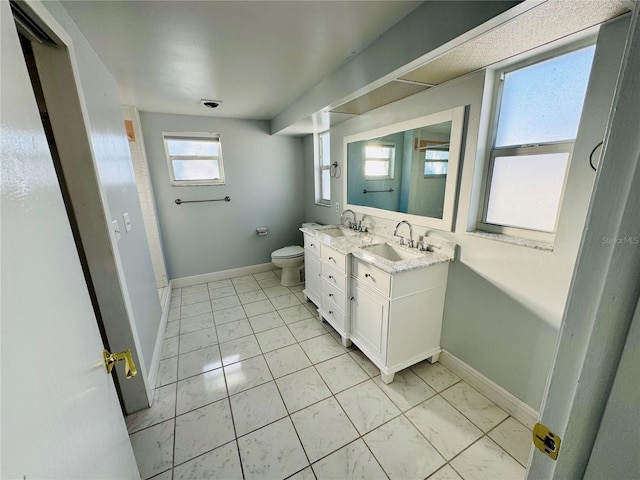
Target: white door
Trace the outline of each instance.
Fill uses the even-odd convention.
[[[86,286],[21,50],[8,2],[0,2],[1,66],[0,110],[1,208],[1,342],[2,386],[0,478],[140,478],[112,379],[107,373],[102,360],[102,342]]]

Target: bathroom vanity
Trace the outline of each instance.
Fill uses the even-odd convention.
[[[384,383],[391,383],[396,372],[425,359],[436,362],[441,349],[440,344],[442,320],[449,262],[454,259],[454,244],[436,239],[429,239],[429,251],[421,251],[398,244],[389,239],[368,233],[360,233],[339,227],[332,226],[313,229],[304,228],[306,277],[304,295],[318,306],[319,319],[329,322],[342,338],[343,345],[348,346],[353,342],[380,370]]]

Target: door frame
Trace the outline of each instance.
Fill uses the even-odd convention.
[[[55,42],[55,46],[31,42],[53,130],[68,193],[72,204],[77,228],[96,296],[98,326],[105,334],[109,347],[116,353],[130,348],[139,374],[131,379],[126,379],[121,368],[114,369],[116,382],[125,412],[130,413],[151,406],[153,393],[145,363],[140,355],[141,349],[116,238],[110,224],[112,218],[106,196],[102,186],[93,148],[88,111],[81,85],[73,40],[41,2],[32,0],[17,2],[23,12]]]
[[[533,448],[527,479],[582,478],[590,457],[616,373],[640,293],[640,222],[637,215],[640,210],[640,133],[637,122],[637,113],[640,109],[640,34],[638,23],[640,2],[635,2],[601,156],[597,171],[595,183],[559,336],[552,370],[548,380],[541,410],[541,421],[563,440],[556,463],[538,450]]]

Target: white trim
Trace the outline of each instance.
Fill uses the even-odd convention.
[[[438,361],[466,382],[478,390],[497,405],[526,426],[532,430],[539,417],[539,413],[534,409],[476,370],[446,350],[442,350]]]
[[[204,274],[178,278],[170,280],[170,285],[174,288],[178,288],[216,281],[246,275],[248,275],[270,271],[279,269],[270,262],[268,263],[260,264],[215,272]]]
[[[148,381],[152,393],[151,394],[149,403],[152,407],[158,371],[161,357],[168,319],[173,285],[172,281],[169,281],[163,300],[161,321],[159,327],[154,348],[152,359],[148,375]]]

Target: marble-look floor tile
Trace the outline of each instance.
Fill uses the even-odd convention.
[[[241,337],[253,334],[253,331],[247,319],[241,320],[220,325],[216,327],[218,339],[220,343],[231,341]]]
[[[274,277],[272,278],[258,280],[258,285],[259,283],[260,287],[264,289],[276,286],[279,286],[281,282],[280,278],[274,275]]]
[[[206,283],[202,283],[204,284],[191,285],[191,286],[182,287],[182,295],[186,295],[207,291],[208,287]]]
[[[214,312],[213,316],[216,326],[239,320],[246,318],[245,310],[240,306],[230,308],[221,310]]]
[[[289,413],[293,413],[328,397],[331,396],[331,392],[327,387],[325,383],[317,372],[312,366],[303,370],[287,375],[276,380],[277,385]]]
[[[269,270],[271,271],[262,272],[254,274],[253,275],[254,279],[257,281],[272,278],[277,278],[273,270]]]
[[[223,279],[225,280],[221,280],[210,282],[207,285],[209,290],[213,290],[231,286],[233,286],[233,284],[230,279]]]
[[[179,381],[177,386],[176,414],[179,415],[222,399],[227,396],[227,392],[223,370],[221,368]]]
[[[298,342],[306,340],[326,333],[326,330],[322,326],[317,320],[313,318],[308,319],[288,324],[290,330]]]
[[[358,434],[334,397],[331,397],[290,415],[309,459],[312,463],[326,455],[338,449],[357,438]]]
[[[489,438],[484,437],[463,452],[451,462],[451,466],[466,480],[489,480],[502,479],[517,480],[525,478],[525,468],[516,461]]]
[[[211,307],[213,312],[215,312],[226,309],[241,305],[239,298],[236,294],[232,296],[229,296],[218,298],[211,300]]]
[[[224,369],[229,394],[232,395],[240,392],[271,381],[273,378],[270,372],[267,364],[263,356],[257,356],[252,358],[226,366]]]
[[[507,418],[508,414],[465,382],[462,381],[457,384],[442,392],[441,395],[483,431],[487,432]]]
[[[207,453],[193,459],[174,468],[173,480],[206,480],[211,479],[234,480],[243,480],[241,465],[236,441],[232,441]]]
[[[210,328],[214,326],[213,319],[213,315],[210,313],[205,313],[205,314],[184,318],[180,322],[180,333],[181,335],[202,330],[206,328]]]
[[[153,405],[149,408],[130,414],[125,419],[129,434],[170,419],[175,416],[176,399],[176,382],[168,385],[161,387],[155,389]]]
[[[212,370],[222,367],[221,355],[217,345],[186,353],[179,356],[178,371],[178,379],[180,380]]]
[[[261,301],[245,304],[243,306],[245,312],[247,317],[251,317],[275,311],[274,307],[269,300],[263,300]]]
[[[160,361],[159,364],[157,378],[157,388],[177,381],[178,357],[172,357]]]
[[[228,365],[262,354],[260,347],[254,335],[250,335],[228,342],[222,343],[219,345],[222,357],[223,365]]]
[[[290,345],[295,344],[296,340],[286,326],[283,326],[257,333],[256,334],[257,339],[263,352],[269,352]]]
[[[335,480],[339,479],[362,480],[385,480],[388,478],[370,451],[361,439],[358,439],[312,465],[317,480]]]
[[[307,302],[307,298],[302,291],[298,291],[300,292],[294,292],[294,294],[299,301],[303,304],[304,304]]]
[[[285,308],[278,311],[284,322],[288,324],[300,321],[306,319],[311,318],[315,318],[304,305],[297,305]]]
[[[333,358],[324,362],[317,364],[316,368],[333,393],[337,393],[364,381],[370,378],[346,352],[344,354]]]
[[[163,346],[161,355],[161,359],[164,359],[178,355],[178,351],[179,339],[178,337],[172,337],[166,338],[163,342]]]
[[[172,467],[174,435],[174,419],[172,419],[132,434],[130,438],[141,478],[144,480],[170,469]]]
[[[301,302],[310,313],[313,317],[318,318],[319,313],[318,312],[318,306],[316,306],[313,302],[309,301],[305,303],[301,301]]]
[[[255,280],[255,278],[251,275],[245,275],[241,276],[233,277],[230,279],[234,286],[240,284],[248,283],[256,281]]]
[[[527,465],[532,443],[531,440],[531,431],[526,427],[510,416],[509,418],[499,425],[488,434],[495,442],[510,454],[523,466]]]
[[[445,460],[413,425],[403,416],[399,416],[364,436],[364,440],[380,463],[390,479],[422,479],[427,477],[445,464]]]
[[[316,480],[316,476],[315,476],[311,467],[310,466],[306,468],[295,474],[287,479],[288,480]]]
[[[180,333],[180,322],[181,321],[178,320],[174,321],[169,321],[166,328],[165,333],[165,338],[169,338],[171,337],[178,336]]]
[[[269,425],[238,439],[238,443],[244,474],[246,480],[283,479],[306,467],[308,462],[290,418],[286,417]]]
[[[174,307],[170,308],[167,321],[170,322],[176,321],[180,319],[181,314],[181,310],[180,306],[176,306],[178,307]]]
[[[297,285],[288,287],[291,292],[293,293],[302,292],[305,288],[305,284],[299,284],[301,285]]]
[[[401,413],[400,411],[393,403],[371,379],[342,392],[335,396],[353,423],[361,434],[365,434]]]
[[[405,411],[436,395],[435,391],[409,369],[405,369],[395,374],[394,381],[390,384],[385,384],[382,380],[380,376],[373,378],[375,382],[396,405],[401,411]]]
[[[278,310],[286,308],[300,304],[300,302],[296,296],[292,293],[288,293],[288,294],[271,298],[270,300],[274,307]]]
[[[421,378],[431,387],[436,391],[440,392],[460,381],[460,378],[454,374],[445,367],[439,363],[431,364],[426,360],[425,360],[409,368]]]
[[[370,377],[374,377],[380,375],[380,371],[376,365],[368,359],[366,355],[356,348],[348,353],[358,364]]]
[[[434,447],[448,460],[452,458],[482,436],[482,432],[459,412],[441,397],[435,396],[405,413],[407,417],[421,432]]]
[[[274,377],[277,378],[311,366],[311,363],[304,352],[298,344],[296,344],[266,353],[264,356]]]
[[[189,333],[184,334],[179,337],[179,350],[181,354],[187,353],[199,349],[213,346],[218,344],[218,341],[215,327],[211,327]]]
[[[265,294],[262,290],[257,290],[238,294],[241,304],[246,304],[255,302],[260,301],[267,300],[267,296]]]
[[[428,476],[428,480],[463,480],[449,465],[445,465],[445,466],[429,477]]]
[[[236,295],[236,292],[233,286],[229,285],[218,288],[209,290],[209,295],[211,300],[213,300]]]
[[[197,303],[209,301],[210,299],[208,290],[204,291],[190,294],[183,294],[181,298],[181,306],[189,305]]]
[[[289,291],[287,287],[280,286],[278,281],[278,284],[275,286],[264,288],[266,287],[262,287],[265,294],[269,299],[280,296],[285,295],[291,294],[290,289]]]
[[[183,305],[181,308],[181,319],[197,316],[209,313],[212,311],[211,307],[211,303],[207,300],[205,301],[188,305]]]
[[[255,281],[250,281],[252,282],[246,282],[238,284],[234,284],[235,289],[238,294],[242,293],[246,293],[246,292],[259,290],[261,289],[260,285]]]
[[[287,415],[287,411],[276,386],[274,382],[270,382],[237,394],[230,397],[231,406],[237,435],[241,436],[258,429]]]
[[[313,364],[325,361],[336,356],[343,354],[345,351],[340,344],[337,343],[330,334],[325,334],[299,343]]]
[[[252,327],[254,332],[257,333],[274,328],[284,325],[284,323],[278,313],[274,311],[274,312],[267,313],[255,316],[249,318],[249,321]]]
[[[176,418],[175,433],[175,443],[174,464],[180,464],[231,441],[235,438],[230,407],[228,399],[224,399],[189,412]]]
[[[150,480],[172,480],[172,470],[168,470],[168,471],[162,473],[158,475],[153,476]]]

